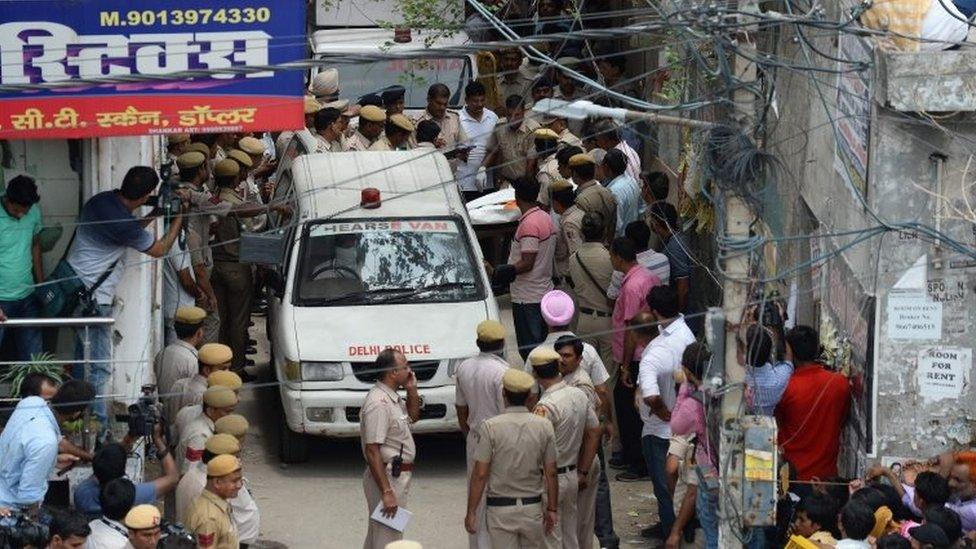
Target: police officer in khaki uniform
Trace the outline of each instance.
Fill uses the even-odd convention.
[[[496,181],[504,182],[510,184],[520,177],[525,176],[528,158],[534,154],[533,131],[539,128],[538,122],[525,117],[524,98],[520,95],[513,95],[503,99],[507,108],[508,116],[499,119],[488,147],[490,152],[485,164],[493,167]]]
[[[506,331],[503,325],[495,320],[485,320],[478,325],[476,343],[480,351],[479,354],[462,362],[456,370],[456,404],[459,427],[466,437],[466,456],[467,472],[469,476],[474,468],[475,434],[484,421],[503,412],[505,407],[502,391],[502,379],[510,365],[500,356],[504,351]],[[480,527],[477,534],[469,535],[469,548],[474,549],[489,549],[491,544],[486,527]],[[485,506],[482,498],[476,511],[479,524],[485,525]]]
[[[585,213],[581,221],[581,231],[583,242],[578,250],[569,259],[569,271],[574,283],[574,289],[577,299],[579,314],[577,322],[577,333],[582,334],[582,339],[596,349],[609,373],[608,391],[611,395],[616,374],[612,351],[612,325],[611,318],[613,306],[606,293],[614,270],[610,258],[609,252],[602,242],[605,234],[605,224],[599,214]]]
[[[382,108],[373,105],[365,105],[360,109],[359,116],[359,126],[355,133],[346,142],[347,151],[366,151],[378,140],[385,127],[386,115]]]
[[[396,113],[389,116],[385,123],[385,134],[369,147],[369,151],[382,151],[405,150],[412,148],[409,144],[409,140],[415,128],[412,122],[404,114]]]
[[[170,419],[173,426],[180,411],[185,407],[202,403],[203,394],[209,386],[208,377],[215,372],[226,370],[230,367],[233,356],[232,350],[228,346],[218,343],[207,343],[200,347],[198,354],[198,369],[196,374],[191,377],[178,379],[173,382],[169,390],[173,397],[167,401],[166,417]]]
[[[585,212],[599,213],[605,224],[604,231],[604,242],[609,243],[615,234],[616,212],[617,204],[613,193],[595,179],[595,160],[590,154],[582,153],[572,156],[569,160],[569,165],[573,182],[577,185],[576,204]]]
[[[179,434],[185,431],[187,426],[200,415],[203,409],[202,404],[203,393],[200,393],[199,399],[201,403],[183,407],[176,415],[175,421],[171,422],[171,429],[175,436],[175,440],[179,440]],[[243,383],[240,377],[236,374],[228,370],[219,370],[210,374],[206,379],[207,388],[217,386],[221,386],[229,388],[238,393]]]
[[[229,455],[238,456],[241,450],[240,442],[235,437],[225,434],[215,434],[206,440],[202,460],[191,464],[186,473],[182,476],[176,489],[175,508],[175,515],[178,522],[185,523],[188,518],[188,511],[197,498],[201,495],[206,485],[207,473],[206,468],[210,461],[220,455]]]
[[[203,340],[203,328],[202,324],[207,314],[202,308],[191,306],[177,308],[173,318],[177,339],[158,353],[154,360],[154,367],[157,383],[157,391],[165,403],[169,401],[173,384],[178,380],[192,377],[198,372],[198,349],[201,345]]]
[[[579,486],[585,487],[597,449],[602,431],[599,421],[585,393],[578,389],[567,385],[562,379],[559,369],[560,356],[551,346],[540,346],[533,350],[528,358],[536,378],[543,392],[533,413],[551,421],[554,427],[558,468],[557,469],[560,497],[558,501],[559,523],[549,547],[578,548],[578,538],[578,516],[577,503]]]
[[[155,506],[147,504],[135,506],[129,510],[123,521],[128,531],[128,540],[125,549],[155,549],[161,537],[161,513]]]
[[[203,406],[201,414],[188,424],[184,432],[180,433],[180,440],[177,450],[176,456],[180,462],[181,473],[185,473],[191,464],[202,459],[205,441],[214,434],[215,421],[233,412],[239,402],[238,395],[232,390],[226,387],[215,386],[207,389],[203,398]]]
[[[538,128],[533,133],[536,155],[535,160],[536,164],[535,173],[540,186],[538,201],[547,211],[550,204],[550,187],[553,181],[561,178],[558,169],[558,161],[556,157],[558,146],[558,134],[547,128]]]
[[[231,507],[228,501],[237,496],[243,485],[242,467],[239,459],[231,455],[222,455],[214,458],[207,465],[207,484],[202,494],[195,500],[188,513],[187,528],[195,535],[199,549],[235,549],[239,548],[238,533],[231,515]]]
[[[451,93],[449,88],[441,83],[435,83],[429,87],[427,94],[427,106],[424,112],[413,121],[415,125],[424,120],[431,120],[438,124],[441,131],[435,143],[436,147],[445,152],[452,150],[460,143],[466,142],[468,138],[461,125],[459,115],[455,112],[448,110]]]
[[[575,336],[566,335],[556,340],[553,347],[560,357],[559,369],[567,386],[579,389],[586,395],[591,408],[597,416],[603,426],[600,432],[600,436],[607,432],[606,428],[609,422],[609,408],[600,399],[589,375],[581,366],[583,350],[583,341]],[[578,526],[577,535],[580,549],[591,549],[593,545],[594,528],[596,519],[596,501],[598,485],[602,468],[601,461],[597,455],[588,467],[580,464],[578,471],[578,477],[583,478],[579,471],[588,469],[589,473],[581,483],[577,502]]]
[[[559,487],[557,479],[556,442],[552,423],[530,412],[527,406],[536,382],[529,373],[510,367],[503,376],[503,391],[506,407],[504,413],[484,421],[475,434],[475,466],[470,478],[465,526],[470,535],[487,526],[493,549],[535,549],[545,547],[555,528],[558,514]],[[485,492],[487,509],[485,523],[480,523],[477,514],[478,503]],[[543,508],[543,491],[551,505]]]
[[[361,410],[360,426],[362,446],[367,465],[363,480],[368,516],[380,505],[383,516],[394,517],[399,506],[406,504],[416,455],[416,450],[409,424],[419,419],[419,397],[416,378],[403,354],[395,349],[386,349],[378,355],[375,364],[376,371],[381,373],[380,378],[367,395]],[[401,539],[403,534],[375,521],[368,520],[368,529],[363,549],[382,549],[387,543]],[[406,389],[407,396],[406,401],[396,392],[400,388]]]
[[[558,177],[550,185],[552,210],[559,215],[559,227],[554,255],[554,271],[557,288],[572,294],[574,283],[569,271],[569,257],[578,250],[582,243],[581,224],[584,213],[576,204],[572,184],[564,179]]]

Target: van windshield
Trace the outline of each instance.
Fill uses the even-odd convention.
[[[409,109],[425,109],[427,104],[426,97],[429,86],[439,82],[446,84],[452,92],[450,107],[455,108],[460,106],[461,92],[470,80],[472,72],[469,58],[460,58],[401,60],[380,61],[343,65],[341,73],[341,91],[343,97],[358,98],[366,94],[373,93],[379,94],[386,88],[393,85],[402,85],[405,89],[405,106]]]
[[[296,286],[296,305],[331,306],[470,301],[484,299],[485,295],[463,228],[455,218],[404,218],[313,222],[307,227],[302,239],[301,263]]]

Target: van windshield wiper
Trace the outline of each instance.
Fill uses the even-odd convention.
[[[427,293],[445,290],[476,287],[474,282],[450,282],[438,284],[428,285],[416,288],[376,288],[352,293],[325,299],[311,299],[307,300],[310,305],[318,306],[359,301],[370,304],[393,302],[399,301]]]
[[[475,282],[447,282],[445,283],[426,285],[421,287],[404,289],[398,292],[394,291],[382,296],[374,302],[381,302],[398,301],[433,292],[456,289],[471,288],[475,288]]]

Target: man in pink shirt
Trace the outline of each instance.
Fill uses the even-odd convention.
[[[543,296],[553,289],[553,263],[556,240],[556,232],[551,216],[540,208],[537,199],[540,190],[539,183],[533,178],[521,177],[514,182],[516,203],[522,213],[511,246],[508,264],[496,266],[493,276],[493,285],[502,285],[511,282],[510,291],[515,332],[520,354],[524,360],[530,351],[545,340],[548,329],[541,312],[541,301]]]
[[[638,363],[644,346],[638,346],[632,336],[627,330],[627,325],[639,312],[648,310],[646,300],[649,290],[661,284],[658,277],[636,262],[636,248],[633,242],[623,236],[612,241],[610,252],[611,262],[615,271],[625,272],[612,315],[613,338],[612,345],[613,357],[618,366],[618,378],[614,388],[614,401],[622,453],[616,465],[621,465],[628,470],[618,476],[618,480],[638,480],[646,477],[646,467],[640,443],[643,424],[633,404]]]

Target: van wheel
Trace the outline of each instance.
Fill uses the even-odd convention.
[[[309,456],[308,451],[308,441],[306,436],[300,433],[296,433],[289,427],[285,418],[283,409],[280,413],[279,424],[279,457],[282,462],[290,464],[301,463],[307,461]]]

